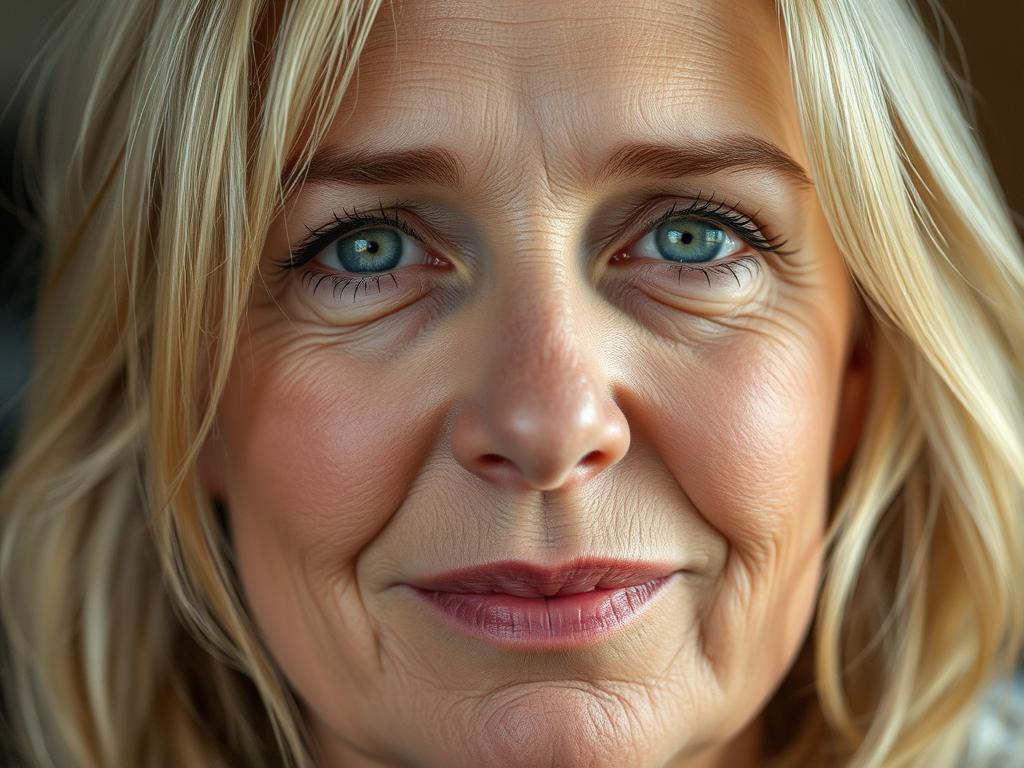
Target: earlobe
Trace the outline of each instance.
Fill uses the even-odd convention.
[[[208,434],[201,449],[197,462],[197,468],[201,485],[206,495],[210,498],[225,501],[226,485],[224,481],[224,447],[216,423]]]
[[[858,332],[849,355],[844,373],[834,434],[831,467],[831,471],[833,478],[843,470],[851,459],[860,440],[867,414],[873,358],[871,349],[869,328],[865,327],[862,331]]]
[[[218,527],[224,536],[229,546],[233,546],[233,538],[229,522],[227,490],[225,468],[225,447],[216,423],[201,448],[196,467],[203,493],[209,501]]]

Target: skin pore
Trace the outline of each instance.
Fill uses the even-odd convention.
[[[853,350],[854,291],[809,179],[783,40],[774,5],[763,0],[655,0],[641,3],[405,0],[382,8],[349,91],[307,182],[272,227],[214,438],[203,455],[208,490],[226,502],[244,595],[265,643],[305,707],[324,767],[403,766],[711,767],[759,764],[761,712],[803,644],[814,609],[830,480],[856,445],[868,370]],[[430,574],[507,559],[557,566],[581,556],[668,561],[684,571],[641,619],[601,643],[569,651],[511,651],[459,633],[437,619],[402,585]],[[678,263],[660,253],[652,222],[674,209],[695,232],[727,237],[716,266]],[[337,257],[335,224],[353,213],[393,223],[362,223],[381,253],[402,253],[399,266],[366,279]],[[371,155],[414,152],[389,165]],[[303,249],[311,230],[326,237]]]

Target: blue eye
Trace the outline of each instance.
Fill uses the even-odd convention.
[[[405,235],[390,227],[376,226],[361,229],[336,240],[323,249],[317,256],[317,260],[326,266],[336,270],[357,274],[385,272],[396,268],[407,255],[423,252],[422,248]]]
[[[682,217],[667,221],[645,235],[636,245],[637,255],[655,259],[662,259],[682,263],[704,263],[733,254],[739,245],[723,228],[709,221],[693,217]]]

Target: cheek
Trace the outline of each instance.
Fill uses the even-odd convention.
[[[402,498],[400,477],[406,468],[413,470],[401,439],[410,415],[401,405],[410,402],[406,394],[389,391],[386,382],[368,365],[346,358],[343,365],[326,350],[294,349],[270,359],[254,358],[254,366],[238,365],[226,406],[221,410],[229,459],[228,488],[240,527],[263,526],[277,538],[277,546],[304,551],[330,546],[334,557],[344,561],[353,555],[387,523],[388,516]]]
[[[793,661],[812,618],[821,560],[821,544],[826,518],[829,454],[838,372],[833,350],[806,331],[785,333],[780,327],[779,332],[753,333],[730,339],[715,349],[696,352],[691,364],[673,367],[675,391],[688,393],[684,403],[660,410],[659,449],[690,505],[726,543],[728,554],[712,590],[704,596],[700,607],[705,649],[720,683],[753,714],[761,703],[749,697],[772,690]]]
[[[417,466],[411,424],[415,402],[402,377],[383,377],[384,364],[360,361],[354,354],[341,359],[329,345],[294,344],[272,351],[240,355],[220,410],[220,426],[228,459],[225,479],[235,553],[247,602],[269,646],[295,688],[321,701],[332,700],[325,681],[344,679],[356,687],[366,681],[349,677],[372,665],[356,663],[326,675],[323,663],[332,659],[368,660],[374,631],[353,597],[355,561],[359,553],[388,523],[405,496]]]
[[[813,337],[767,333],[748,336],[740,344],[725,346],[701,367],[702,375],[693,387],[699,392],[681,448],[687,458],[685,487],[692,493],[695,506],[750,560],[769,559],[775,549],[788,548],[818,531],[823,520],[830,440],[834,415],[837,374],[825,350],[817,348]]]

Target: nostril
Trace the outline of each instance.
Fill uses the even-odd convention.
[[[521,480],[523,475],[523,470],[513,461],[499,454],[489,453],[479,455],[477,469],[486,473],[493,479],[508,477],[507,473],[511,473]],[[572,469],[567,476],[563,478],[563,482],[574,482],[597,473],[604,467],[606,460],[605,453],[599,450],[589,451]],[[549,485],[554,481],[549,478],[531,479],[532,485]]]
[[[480,456],[479,461],[478,470],[493,478],[508,478],[510,474],[518,477],[520,473],[514,462],[498,454],[490,453]]]
[[[496,454],[486,454],[481,457],[483,463],[490,466],[501,465],[510,463],[508,459]]]

